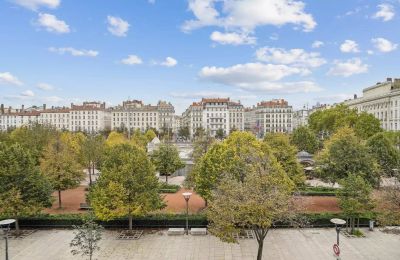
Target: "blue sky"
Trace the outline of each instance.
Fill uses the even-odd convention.
[[[161,99],[171,101],[179,114],[192,102],[204,96],[228,96],[248,106],[273,98],[285,98],[296,108],[321,102],[326,103],[338,102],[387,77],[400,77],[398,66],[400,36],[399,32],[400,0],[373,1],[361,0],[340,1],[336,0],[312,1],[274,0],[134,0],[95,1],[46,0],[2,0],[0,6],[0,102],[12,106],[39,104],[61,105],[88,100],[100,100],[114,106],[129,98],[143,100],[147,103],[154,103]]]

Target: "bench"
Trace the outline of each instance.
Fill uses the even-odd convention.
[[[185,233],[185,229],[183,228],[169,228],[167,234],[170,235],[184,235]]]
[[[93,208],[86,203],[80,203],[80,209],[83,210],[89,210]]]
[[[193,235],[207,235],[207,228],[191,228],[190,230],[190,234]]]

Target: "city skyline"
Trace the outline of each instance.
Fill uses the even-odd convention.
[[[388,77],[396,77],[396,62],[399,58],[398,45],[400,37],[393,32],[398,24],[399,1],[352,1],[337,5],[335,0],[316,3],[309,1],[249,1],[246,8],[241,8],[240,1],[167,1],[117,1],[99,6],[93,0],[77,3],[57,0],[12,0],[0,2],[0,32],[3,37],[0,52],[0,102],[10,106],[41,104],[60,106],[91,100],[103,100],[113,107],[126,99],[137,99],[153,104],[162,99],[174,104],[177,114],[181,114],[192,102],[203,97],[230,97],[248,107],[260,101],[283,97],[296,109],[308,104],[339,102],[361,93],[362,89]],[[259,12],[270,15],[264,17]]]

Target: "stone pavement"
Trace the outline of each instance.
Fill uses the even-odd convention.
[[[257,245],[256,240],[250,239],[242,239],[239,244],[227,244],[212,236],[168,236],[163,232],[151,234],[146,234],[138,241],[124,241],[115,239],[117,231],[106,231],[100,244],[101,250],[94,258],[99,259],[141,259],[173,260],[202,259],[225,259],[237,260],[256,259]],[[317,260],[333,259],[332,246],[336,239],[335,229],[306,229],[300,230],[288,229],[270,230],[264,244],[264,259],[294,260],[298,259]],[[22,240],[10,240],[10,252],[11,260],[34,260],[85,259],[78,256],[73,256],[70,252],[69,244],[74,234],[71,230],[40,230]],[[371,232],[365,230],[366,238],[346,238],[341,235],[341,242],[342,260],[358,259],[363,260],[396,260],[400,259],[400,235],[386,234],[378,230]],[[0,258],[3,258],[4,250],[4,241],[1,241],[0,252]]]

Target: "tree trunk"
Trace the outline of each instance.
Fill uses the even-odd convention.
[[[166,176],[166,184],[168,184],[168,174],[164,175]]]
[[[263,241],[265,240],[262,239],[258,241],[258,247],[257,260],[262,260],[263,245]]]
[[[59,209],[63,208],[62,207],[61,198],[61,190],[58,190],[58,195]]]
[[[130,213],[128,217],[129,219],[129,230],[132,231],[132,216]]]
[[[19,235],[20,231],[19,221],[18,218],[15,218],[15,224],[16,234]]]
[[[351,234],[354,234],[355,230],[355,218],[353,217],[351,217]]]
[[[92,184],[92,180],[91,167],[91,163],[89,162],[88,170],[89,180],[89,186],[93,185]]]

